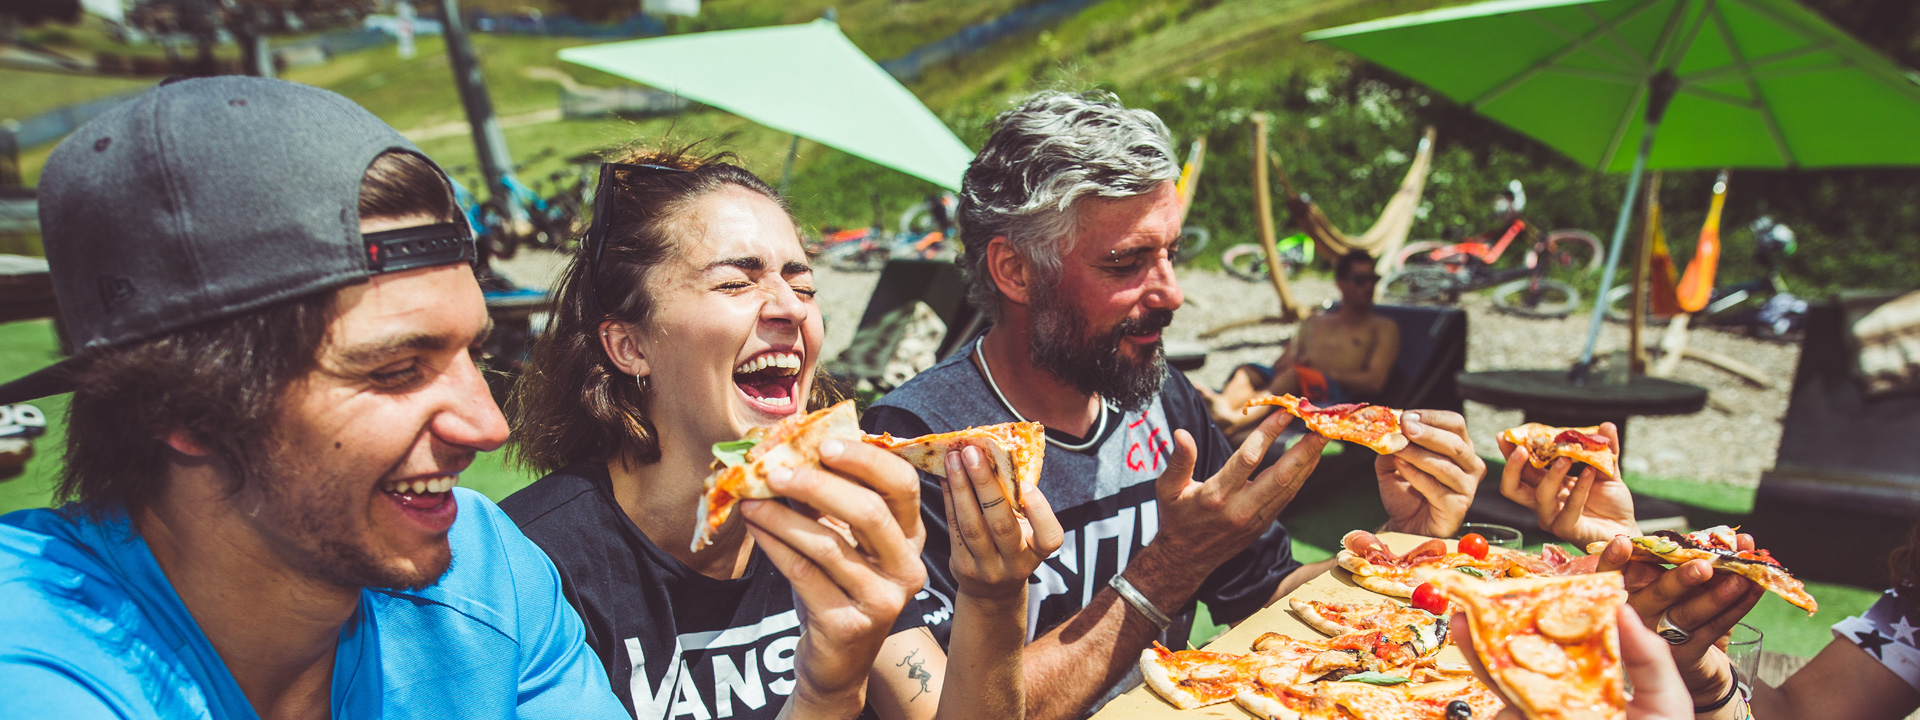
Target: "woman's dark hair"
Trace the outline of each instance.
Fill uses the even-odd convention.
[[[288,387],[312,371],[334,315],[335,292],[323,292],[277,303],[239,316],[206,322],[125,347],[102,350],[87,358],[74,373],[75,392],[68,412],[65,469],[57,495],[91,513],[119,510],[136,513],[158,496],[165,479],[167,445],[163,436],[176,429],[185,429],[231,472],[233,491],[268,476],[275,444],[276,419]],[[390,152],[377,157],[364,175],[357,206],[362,220],[426,216],[441,221],[458,221],[449,185],[428,161],[409,153]]]
[[[637,461],[652,463],[660,458],[658,434],[646,414],[647,397],[634,378],[613,364],[600,342],[599,327],[605,319],[644,325],[656,305],[647,283],[650,272],[670,256],[683,219],[696,201],[731,184],[751,190],[788,209],[778,193],[755,175],[737,165],[734,153],[695,154],[696,144],[673,150],[632,149],[615,162],[680,170],[633,171],[617,175],[611,189],[606,232],[596,275],[589,281],[591,242],[583,241],[556,288],[555,312],[505,410],[512,430],[512,457],[520,464],[546,473],[582,461],[605,461],[627,449]],[[810,406],[822,401],[826,386],[816,380]]]

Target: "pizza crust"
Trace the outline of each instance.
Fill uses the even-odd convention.
[[[1144,682],[1157,694],[1170,703],[1183,710],[1201,707],[1211,704],[1203,698],[1181,686],[1159,655],[1157,649],[1149,647],[1141,652],[1140,666]]]
[[[1253,715],[1264,720],[1300,720],[1303,716],[1298,712],[1289,708],[1277,699],[1255,689],[1246,689],[1237,693],[1234,699],[1235,703]]]
[[[1351,629],[1332,621],[1320,613],[1310,602],[1295,598],[1289,598],[1289,606],[1303,622],[1316,631],[1329,636],[1334,636],[1346,633]]]

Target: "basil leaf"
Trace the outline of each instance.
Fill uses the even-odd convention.
[[[758,444],[758,440],[748,439],[715,443],[712,447],[713,456],[729,467],[745,464],[747,452]]]
[[[1476,568],[1462,566],[1454,568],[1458,571],[1483,580],[1488,579],[1489,576],[1483,571]]]
[[[1396,685],[1410,682],[1409,678],[1369,671],[1351,674],[1341,678],[1339,682],[1360,682],[1380,686]]]

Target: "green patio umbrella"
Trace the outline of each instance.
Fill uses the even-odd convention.
[[[807,24],[702,33],[562,49],[560,59],[620,76],[736,114],[772,128],[804,137],[956,191],[973,153],[911,93],[852,44],[833,21],[822,19]]]
[[[1920,76],[1898,66],[1790,0],[1495,0],[1481,3],[1395,17],[1309,33],[1305,38],[1331,43],[1424,84],[1595,169],[1630,172],[1628,189],[1617,219],[1598,298],[1607,296],[1644,169],[1859,167],[1920,164]],[[1590,366],[1605,304],[1597,302],[1578,373]]]

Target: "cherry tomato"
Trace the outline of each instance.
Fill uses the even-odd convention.
[[[1463,553],[1478,559],[1485,559],[1489,552],[1489,545],[1487,539],[1476,533],[1469,533],[1460,538],[1458,545],[1459,552]]]
[[[1448,603],[1443,594],[1431,583],[1423,583],[1415,588],[1411,598],[1411,604],[1414,608],[1426,611],[1437,616],[1445,616],[1448,612]]]

